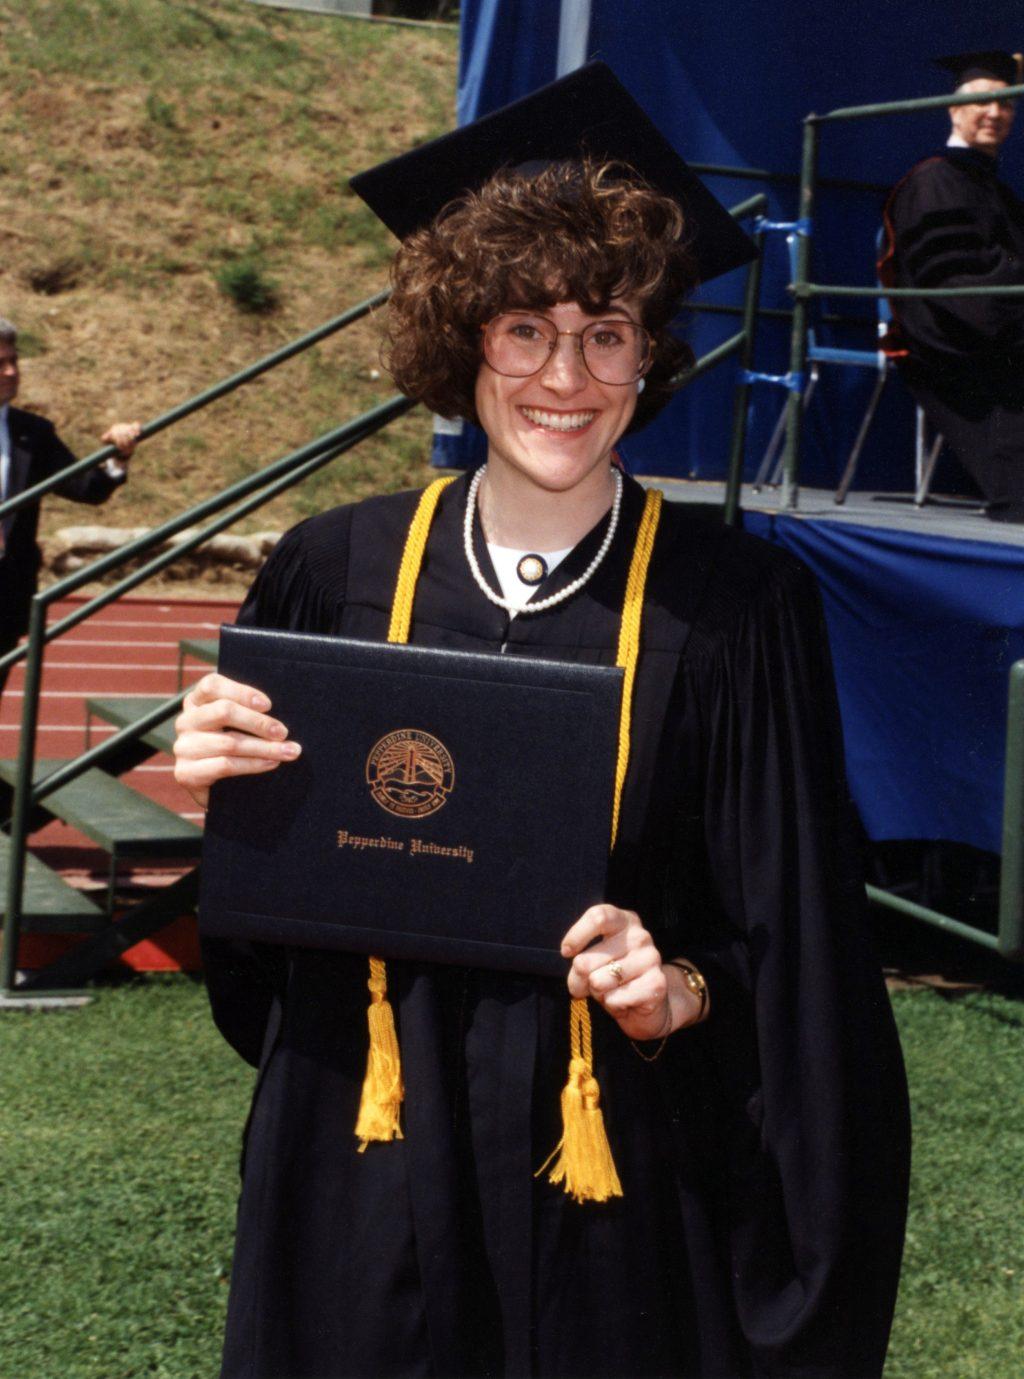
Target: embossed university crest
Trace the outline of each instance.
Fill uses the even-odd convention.
[[[365,774],[373,800],[389,813],[402,817],[421,818],[434,813],[443,807],[454,784],[454,764],[448,751],[439,739],[419,729],[399,729],[381,738],[371,750],[367,758]]]

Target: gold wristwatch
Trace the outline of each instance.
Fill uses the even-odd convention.
[[[709,1003],[709,995],[706,981],[700,971],[685,959],[673,958],[669,963],[679,969],[682,974],[684,982],[690,992],[699,998],[700,1005],[697,1017],[692,1023],[699,1023],[706,1017]]]

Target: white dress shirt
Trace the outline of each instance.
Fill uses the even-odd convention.
[[[0,501],[5,500],[9,495],[9,488],[12,460],[10,432],[8,418],[8,404],[4,404],[0,409]]]

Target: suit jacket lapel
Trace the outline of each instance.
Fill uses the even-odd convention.
[[[8,413],[8,421],[11,443],[11,462],[7,493],[3,496],[11,497],[23,491],[29,484],[29,472],[31,464],[31,453],[26,432],[17,413],[12,408]]]

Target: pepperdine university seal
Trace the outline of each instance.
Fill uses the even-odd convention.
[[[402,817],[421,818],[434,813],[443,807],[454,784],[454,766],[451,756],[439,739],[419,729],[399,729],[381,738],[369,752],[365,773],[371,796],[378,805],[390,813]]]

